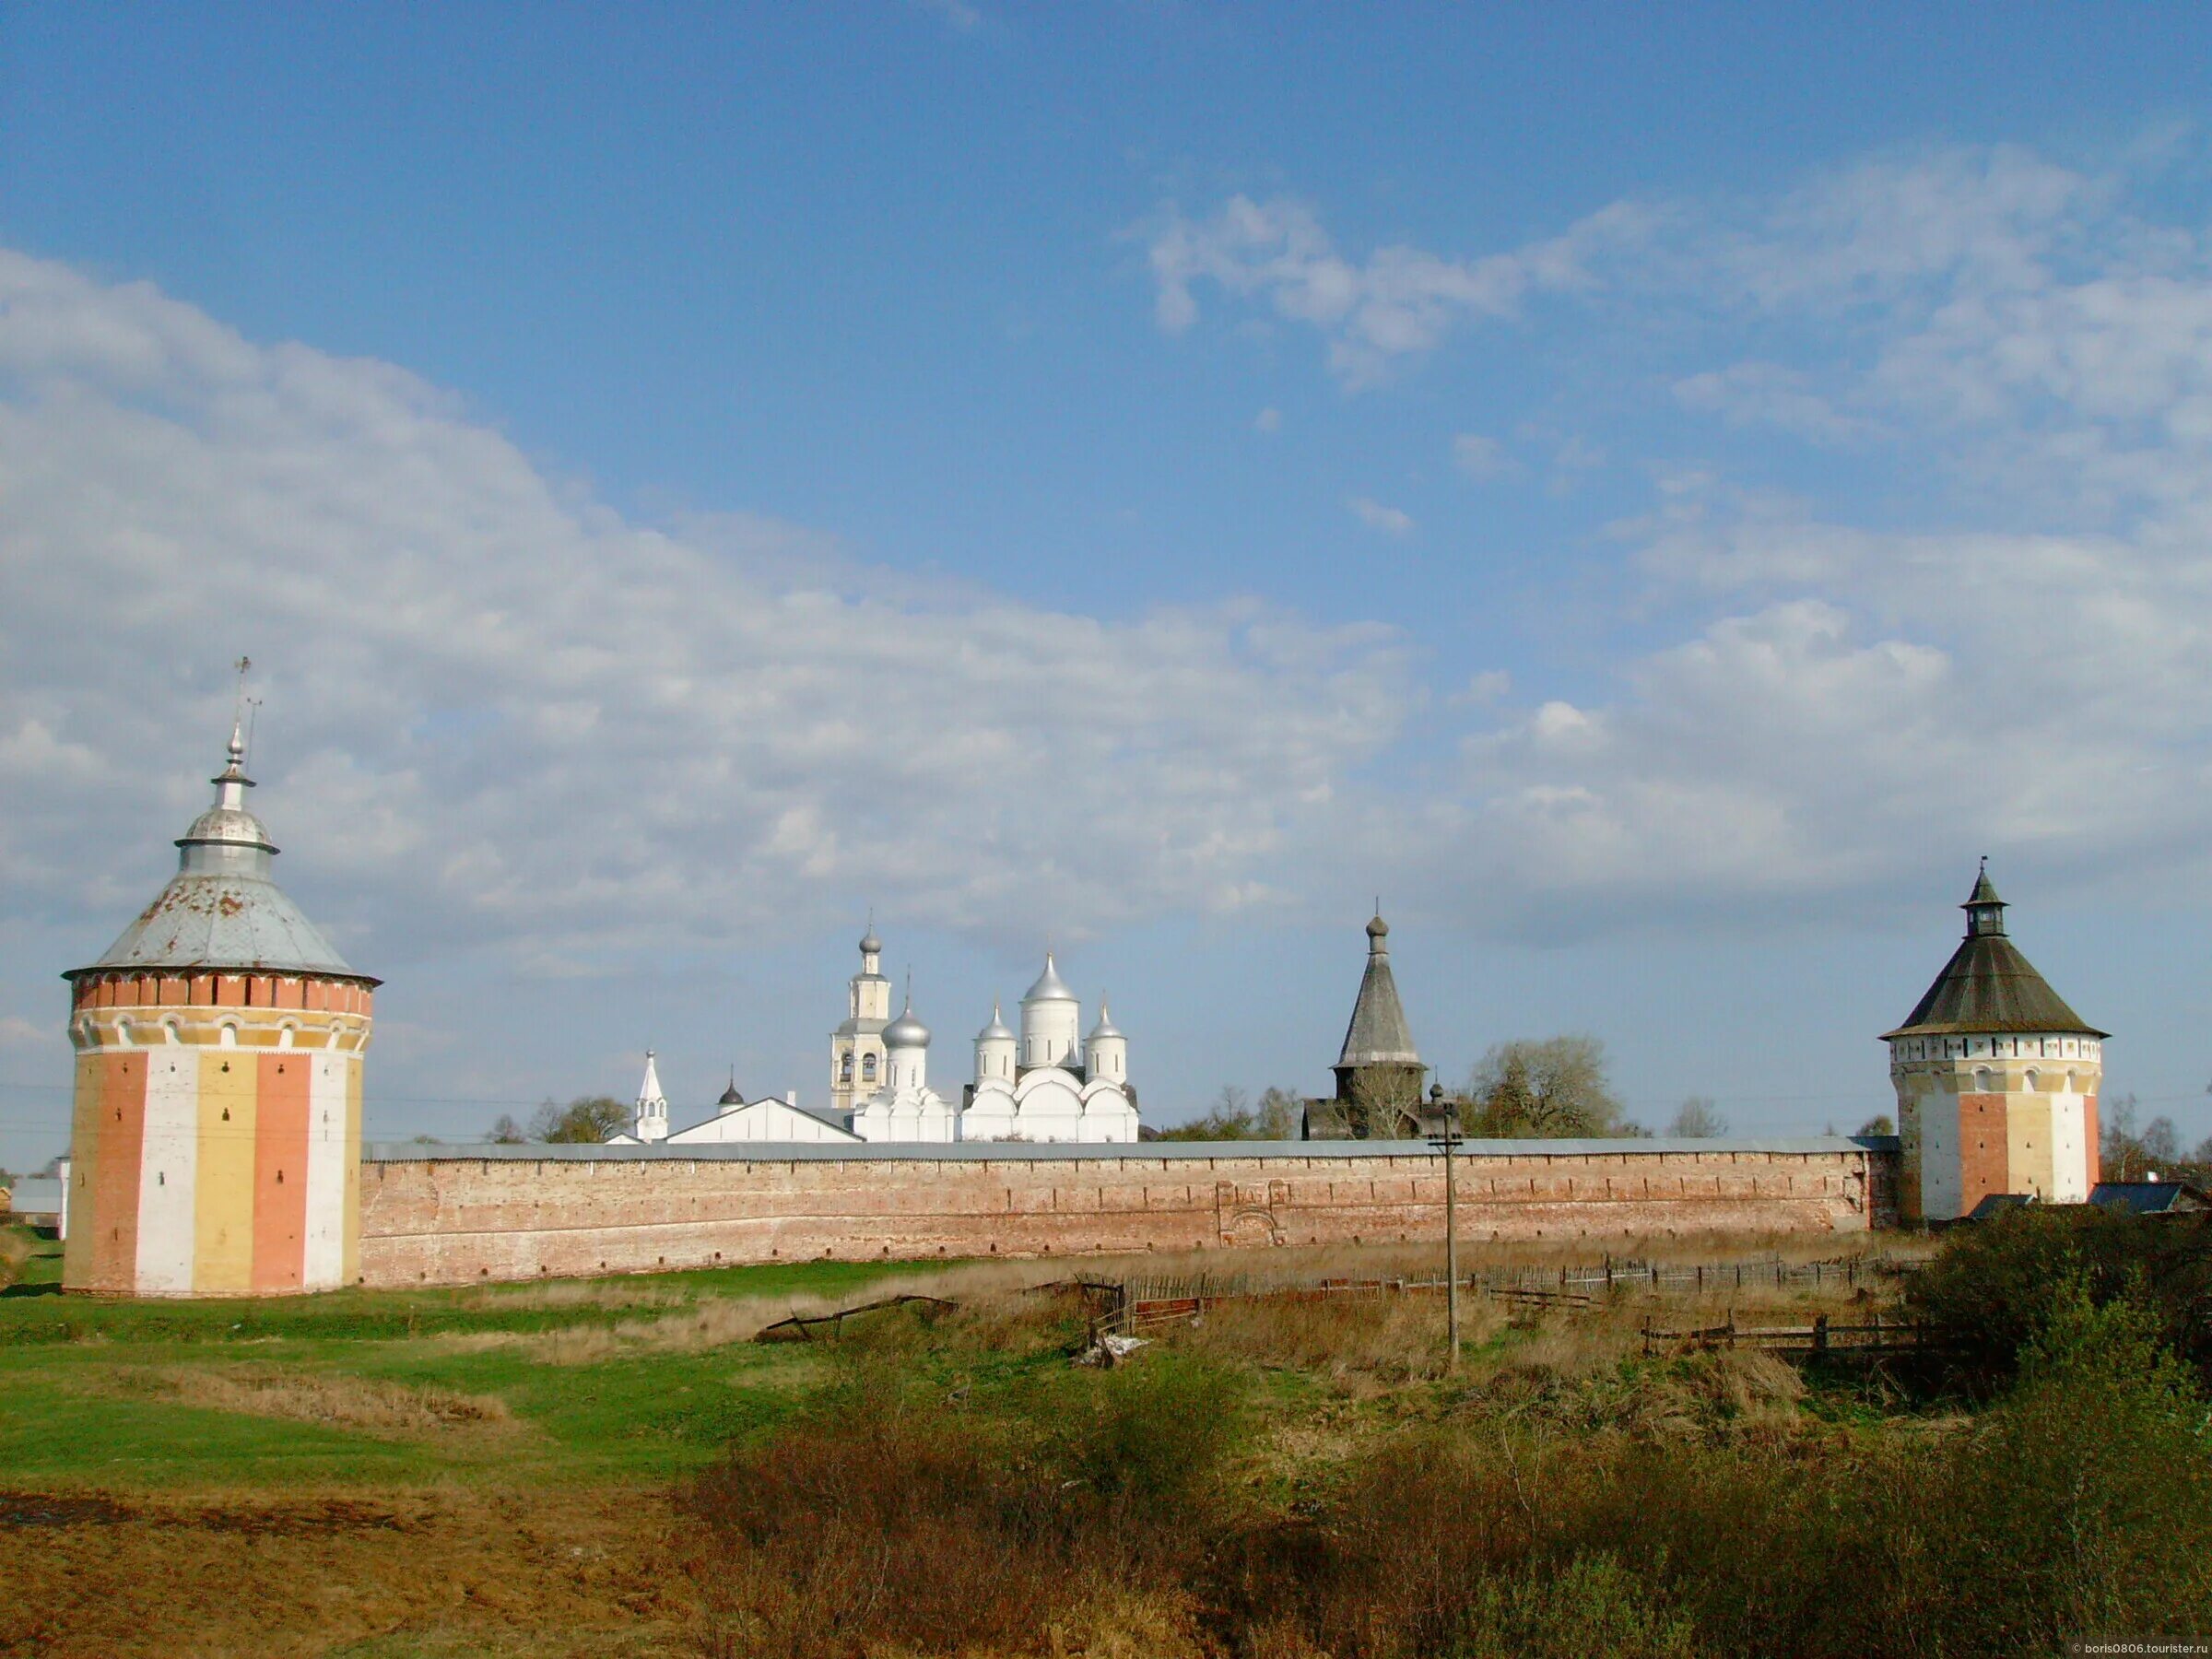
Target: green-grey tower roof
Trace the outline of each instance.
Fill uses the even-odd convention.
[[[1969,917],[1967,934],[1942,972],[1900,1027],[1883,1035],[1885,1041],[1904,1036],[2023,1033],[2072,1033],[2101,1038],[2109,1034],[2089,1026],[2065,1003],[2008,938],[2003,915],[2006,907],[1989,878],[1984,860],[1969,900],[1962,906]]]

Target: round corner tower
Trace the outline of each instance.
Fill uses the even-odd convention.
[[[71,1040],[76,1053],[64,1288],[107,1294],[186,1296],[293,1293],[337,1288],[358,1278],[361,1059],[371,1035],[374,979],[354,971],[270,878],[276,848],[245,802],[244,742],[235,727],[213,806],[179,840],[179,869],[157,899],[94,963],[65,974],[72,988]]]
[[[1948,1220],[1966,1216],[1992,1194],[2030,1194],[2047,1204],[2085,1202],[2097,1181],[2102,1032],[2088,1025],[2058,996],[2007,937],[2002,901],[1986,874],[1986,860],[1968,901],[1966,937],[1902,1026],[1887,1033],[1901,1147],[1900,1212],[1907,1222]]]

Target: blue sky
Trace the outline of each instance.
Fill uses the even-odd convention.
[[[66,1132],[59,971],[94,955],[158,887],[228,724],[228,660],[262,665],[261,798],[288,887],[387,990],[371,1075],[372,1132],[460,1131],[547,1094],[629,1089],[650,1042],[683,1115],[723,1078],[818,1100],[853,939],[871,903],[956,1082],[993,994],[1018,996],[1049,931],[1079,992],[1111,991],[1148,1116],[1186,1116],[1226,1083],[1323,1088],[1357,978],[1365,903],[1382,895],[1418,1040],[1449,1077],[1501,1037],[1593,1030],[1647,1122],[1703,1092],[1746,1130],[1851,1125],[1887,1103],[1878,1044],[1948,953],[1975,854],[1989,853],[2029,954],[2112,1042],[2107,1087],[2212,1133],[2204,1042],[2212,332],[2206,24],[2199,8],[1052,8],[973,4],[790,7],[9,10],[0,19],[0,1163],[42,1158]]]

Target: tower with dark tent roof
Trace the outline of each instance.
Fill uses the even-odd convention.
[[[1368,958],[1351,1017],[1335,1067],[1335,1100],[1307,1103],[1305,1138],[1404,1138],[1422,1134],[1421,1088],[1426,1070],[1415,1046],[1392,970],[1387,941],[1390,929],[1378,909],[1366,926]]]
[[[2053,991],[2008,937],[2002,901],[1988,876],[1985,859],[1968,901],[1966,936],[1902,1025],[1887,1033],[1901,1141],[1900,1210],[1906,1221],[1957,1219],[1992,1194],[2015,1194],[2054,1203],[2083,1203],[2097,1182],[2101,1043],[2107,1034],[2088,1025]]]

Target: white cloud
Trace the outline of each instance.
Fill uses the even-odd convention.
[[[1155,241],[1162,322],[1188,321],[1215,291],[1392,361],[1541,292],[1591,296],[1574,346],[1619,356],[1652,339],[1685,359],[1618,382],[1713,453],[1654,456],[1568,389],[1529,421],[1496,417],[1541,476],[1652,479],[1649,509],[1594,537],[1606,557],[1554,576],[1532,547],[1528,605],[1592,619],[1571,687],[1540,659],[1477,675],[1431,705],[1458,761],[1441,773],[1393,747],[1419,701],[1394,633],[1316,628],[1257,606],[1159,612],[1124,624],[1048,613],[948,582],[871,569],[806,528],[734,515],[644,529],[538,469],[440,393],[392,368],[253,344],[177,301],[20,258],[0,265],[0,529],[12,586],[0,668],[0,853],[15,906],[111,922],[204,791],[184,741],[215,748],[226,722],[220,664],[243,649],[270,665],[264,800],[278,837],[353,901],[348,945],[492,944],[547,972],[588,970],[623,952],[724,945],[867,894],[900,893],[912,917],[970,929],[1102,926],[1124,915],[1277,906],[1358,867],[1500,928],[1600,927],[1772,903],[1857,909],[1933,859],[2008,850],[2056,870],[2194,880],[2212,820],[2212,263],[2204,236],[2146,223],[2124,186],[2003,152],[1877,160],[1761,205],[1627,215],[1648,237],[1477,280],[1480,260],[1340,255],[1306,209],[1241,202]],[[1782,490],[1727,449],[1742,423],[1858,450]],[[1346,509],[1384,535],[1417,530],[1404,509],[1356,495]],[[1504,458],[1474,431],[1453,441],[1463,470]],[[1881,463],[1879,500],[1859,488],[1866,455]]]
[[[1264,300],[1280,318],[1314,325],[1330,336],[1330,364],[1347,385],[1367,385],[1384,376],[1393,361],[1432,350],[1453,326],[1465,321],[1512,317],[1534,294],[1586,288],[1596,284],[1595,262],[1612,252],[1638,244],[1650,231],[1654,215],[1643,206],[1623,204],[1589,216],[1559,236],[1480,258],[1453,259],[1406,245],[1385,245],[1358,263],[1340,254],[1312,208],[1287,198],[1260,203],[1239,194],[1207,219],[1194,221],[1170,208],[1149,243],[1149,263],[1156,282],[1156,319],[1169,333],[1183,332],[1198,321],[1197,286],[1209,282],[1234,298]]]
[[[1402,510],[1383,504],[1363,496],[1347,498],[1346,507],[1367,526],[1394,536],[1401,536],[1410,534],[1417,526],[1411,516]]]
[[[1269,406],[1262,409],[1254,418],[1253,425],[1255,430],[1264,434],[1271,434],[1279,430],[1282,424],[1282,416],[1279,408]]]
[[[966,0],[914,0],[925,10],[935,15],[950,27],[962,33],[971,33],[979,29],[983,21],[982,11]]]
[[[1452,441],[1452,453],[1454,466],[1465,475],[1478,479],[1493,478],[1517,470],[1515,465],[1494,438],[1473,432],[1463,432],[1454,435]]]
[[[1159,610],[1125,622],[1048,612],[949,582],[866,571],[806,529],[734,515],[664,531],[631,524],[462,415],[450,396],[394,367],[255,342],[143,286],[108,287],[54,264],[0,258],[0,530],[11,598],[0,625],[0,785],[13,804],[0,841],[10,907],[63,921],[98,945],[159,878],[167,841],[197,808],[229,724],[226,663],[250,652],[265,698],[255,764],[288,882],[312,884],[351,957],[373,970],[398,955],[487,946],[539,972],[736,944],[895,893],[906,917],[976,934],[1085,929],[1161,912],[1247,902],[1353,768],[1391,742],[1407,699],[1396,637],[1371,626],[1322,629],[1258,604]]]
[[[0,1051],[19,1050],[33,1052],[50,1052],[66,1041],[59,1026],[43,1027],[18,1016],[0,1016]]]
[[[1502,669],[1487,669],[1472,675],[1452,701],[1457,706],[1487,706],[1497,703],[1510,694],[1512,685],[1512,674]]]
[[[1735,425],[1771,425],[1819,443],[1843,444],[1871,436],[1878,429],[1873,422],[1843,412],[1810,387],[1806,375],[1779,364],[1749,361],[1687,376],[1676,382],[1673,390],[1678,404],[1690,410],[1718,414]]]
[[[2063,881],[2120,881],[2206,896],[2212,797],[2212,234],[2156,220],[2129,178],[2065,169],[2017,150],[1959,150],[1879,158],[1768,202],[1668,210],[1641,258],[1609,260],[1574,344],[1628,365],[1719,348],[1725,356],[1647,377],[1680,407],[1841,448],[1883,453],[1876,494],[1852,471],[1796,476],[1786,492],[1739,459],[1629,456],[1654,484],[1649,511],[1603,534],[1630,550],[1628,568],[1574,603],[1648,637],[1653,616],[1689,614],[1680,634],[1612,664],[1611,683],[1564,700],[1522,671],[1523,708],[1462,692],[1449,700],[1473,724],[1456,785],[1376,812],[1372,857],[1414,865],[1480,916],[1538,932],[1757,907],[1788,893],[1816,909],[1865,904],[1937,857],[2006,851]],[[1551,444],[1555,490],[1623,446],[1603,420],[1618,410],[1561,395],[1514,429],[1523,441]],[[1624,400],[1636,380],[1625,368],[1609,397]]]

